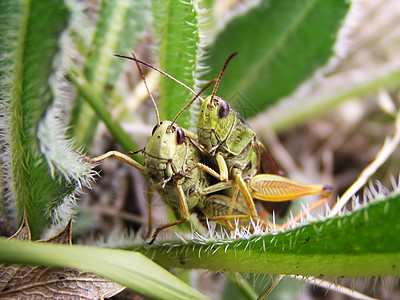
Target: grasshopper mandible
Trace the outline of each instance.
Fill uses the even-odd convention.
[[[230,189],[233,185],[227,181],[214,184],[210,184],[211,175],[219,180],[220,175],[211,168],[201,163],[202,155],[200,151],[189,137],[190,133],[178,126],[175,122],[180,115],[189,105],[185,106],[176,116],[173,121],[160,121],[158,110],[154,100],[148,88],[143,74],[133,52],[131,57],[124,57],[135,61],[144,83],[155,108],[157,123],[145,148],[134,152],[144,154],[144,162],[143,166],[125,154],[117,151],[110,151],[97,157],[87,160],[94,163],[101,161],[111,156],[135,168],[149,178],[150,185],[155,189],[165,202],[176,208],[180,209],[181,215],[179,220],[157,226],[149,243],[153,243],[160,231],[175,225],[188,221],[190,209],[196,208],[208,217],[222,216],[230,205],[230,198],[224,195],[207,195],[226,189]],[[236,213],[222,220],[238,218],[248,218],[246,210],[237,204],[232,210]],[[194,96],[192,103],[207,88],[216,80],[213,80]],[[225,224],[229,226],[228,220]]]
[[[202,102],[197,127],[198,142],[201,149],[214,158],[219,170],[221,182],[232,178],[240,190],[246,203],[248,214],[255,219],[258,215],[252,198],[270,202],[281,202],[307,195],[319,194],[323,195],[315,206],[321,205],[330,198],[332,190],[331,186],[302,184],[284,177],[274,161],[271,155],[257,137],[255,133],[248,125],[238,112],[233,109],[225,100],[215,95],[223,74],[229,62],[237,53],[233,53],[226,61],[220,73],[211,95]]]

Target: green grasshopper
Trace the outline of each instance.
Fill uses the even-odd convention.
[[[257,137],[255,133],[248,125],[238,112],[233,109],[225,100],[215,95],[223,74],[229,62],[237,53],[233,53],[224,64],[213,90],[212,95],[202,101],[197,127],[198,143],[202,151],[214,158],[220,173],[220,181],[226,181],[231,178],[240,189],[245,201],[249,215],[254,218],[258,216],[253,199],[271,202],[281,202],[307,195],[318,194],[323,195],[316,206],[321,205],[330,198],[332,190],[331,186],[302,184],[284,177],[274,161],[271,155]],[[233,198],[232,205],[235,203]],[[300,218],[300,215],[295,217]]]
[[[230,186],[240,189],[247,209],[247,217],[259,219],[253,199],[262,200],[263,205],[268,211],[276,209],[281,216],[290,200],[303,196],[317,194],[321,194],[322,198],[309,208],[314,209],[329,199],[332,191],[331,186],[302,184],[284,177],[271,155],[242,117],[222,98],[215,96],[220,81],[228,63],[237,53],[233,53],[227,60],[220,73],[212,94],[204,100],[198,97],[202,103],[197,128],[197,135],[190,135],[197,143],[202,152],[207,154],[209,159],[214,160],[220,175],[219,179],[227,185],[219,185],[225,189]],[[132,59],[155,70],[188,89],[194,94],[193,90],[188,87],[175,78],[145,62]],[[236,203],[236,199],[234,196],[230,201],[230,205],[220,220],[227,220],[234,209],[240,206]],[[305,211],[295,216],[294,221],[299,219],[306,213]],[[228,178],[233,180],[228,183]],[[227,204],[226,198],[223,205]],[[218,216],[213,218],[218,221]],[[213,212],[215,216],[219,212]]]
[[[209,195],[218,191],[231,188],[233,183],[222,183],[210,184],[212,176],[218,179],[220,175],[211,168],[201,163],[202,159],[201,153],[190,138],[186,135],[184,130],[174,123],[188,105],[181,110],[173,120],[160,122],[157,106],[148,88],[143,74],[137,61],[137,66],[152,100],[156,111],[157,125],[153,128],[151,136],[145,148],[134,153],[142,152],[144,156],[144,162],[143,166],[128,156],[118,151],[110,151],[100,156],[87,160],[90,162],[95,163],[112,156],[121,161],[135,168],[148,177],[150,184],[160,195],[162,199],[174,208],[179,208],[181,213],[179,220],[157,226],[149,243],[153,243],[160,231],[175,225],[188,221],[190,210],[196,209],[201,211],[206,216],[212,218],[218,215],[218,221],[239,218],[248,218],[246,210],[239,204],[232,208],[235,214],[230,213],[230,217],[222,218],[230,205],[230,197],[223,195]],[[215,81],[212,81],[194,97],[193,101],[209,86]],[[125,57],[133,60],[137,59],[132,52],[132,57]]]

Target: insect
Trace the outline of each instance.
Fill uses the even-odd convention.
[[[155,107],[157,123],[145,148],[135,152],[144,154],[144,162],[143,166],[125,154],[117,151],[110,151],[97,157],[87,160],[93,163],[101,161],[111,156],[132,166],[148,177],[150,184],[160,195],[165,202],[180,210],[181,215],[179,220],[157,226],[149,243],[153,243],[160,231],[175,225],[188,221],[190,210],[195,208],[211,218],[215,215],[222,216],[230,205],[230,197],[223,195],[209,195],[222,190],[231,188],[233,183],[225,182],[210,184],[211,177],[220,178],[219,174],[209,167],[201,163],[202,156],[200,151],[190,138],[185,134],[185,130],[174,123],[188,105],[181,110],[172,121],[160,121],[157,106],[147,87],[144,76],[137,61],[136,64]],[[235,214],[225,218],[219,219],[216,221],[238,218],[248,218],[246,211],[238,204],[231,209]],[[193,97],[193,101],[208,87],[215,81],[212,81]],[[131,59],[136,60],[133,52]]]
[[[329,199],[333,189],[326,185],[317,185],[303,184],[286,178],[275,162],[272,156],[258,138],[253,130],[249,127],[244,119],[223,99],[215,95],[223,74],[228,63],[237,53],[233,53],[226,61],[220,73],[211,95],[204,100],[200,97],[196,98],[202,102],[197,127],[197,136],[191,136],[197,143],[202,152],[207,154],[210,159],[214,161],[220,175],[220,180],[228,183],[223,187],[231,186],[236,189],[239,187],[247,209],[247,216],[257,220],[258,216],[253,199],[260,199],[267,211],[274,210],[282,214],[288,206],[289,200],[308,195],[319,194],[323,197],[310,207],[310,210],[318,207]],[[190,88],[168,74],[142,61],[133,59],[157,71],[178,83],[194,93]],[[235,195],[230,201],[230,207],[227,211],[228,217],[237,205]],[[304,211],[293,218],[295,222],[308,212]],[[227,216],[220,216],[226,220]],[[233,180],[228,182],[229,178]],[[218,216],[213,218],[217,220]]]
[[[323,195],[317,205],[321,205],[330,197],[332,190],[331,186],[302,184],[284,177],[271,155],[257,137],[255,133],[248,125],[238,112],[231,107],[228,102],[217,96],[216,92],[224,72],[229,62],[238,53],[233,53],[226,61],[220,73],[211,95],[202,102],[197,127],[198,142],[202,150],[213,157],[219,171],[221,181],[232,179],[239,188],[244,198],[249,215],[254,218],[258,216],[253,199],[271,202],[281,202],[307,195],[318,194]],[[275,209],[280,207],[275,205]]]

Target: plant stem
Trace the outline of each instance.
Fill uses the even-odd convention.
[[[124,131],[119,123],[114,121],[108,111],[104,104],[106,102],[101,100],[101,97],[91,85],[77,69],[74,69],[72,73],[68,74],[68,78],[72,81],[80,92],[91,106],[96,113],[98,117],[102,120],[112,135],[121,146],[126,152],[137,150],[138,146],[134,143],[131,137]],[[133,157],[138,163],[143,163],[143,157],[139,155],[133,155]]]
[[[349,99],[366,95],[377,91],[383,88],[388,88],[400,84],[400,69],[398,69],[382,76],[376,77],[369,81],[368,82],[359,84],[326,97],[321,97],[314,99],[310,99],[305,103],[301,103],[301,105],[297,105],[293,104],[292,106],[285,104],[285,113],[276,113],[275,109],[270,110],[273,113],[267,113],[270,127],[277,132],[281,132],[293,127],[304,122],[304,121],[321,114],[327,112],[341,103]],[[278,104],[277,110],[281,110]]]

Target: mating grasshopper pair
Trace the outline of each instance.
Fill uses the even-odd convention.
[[[186,87],[183,83],[162,71],[137,59],[133,52],[131,57],[115,55],[135,61],[156,110],[157,123],[145,148],[135,152],[142,152],[144,156],[143,166],[124,154],[116,151],[111,151],[89,160],[94,163],[112,156],[134,167],[149,178],[150,184],[169,205],[180,209],[181,215],[179,220],[157,226],[153,234],[151,244],[161,230],[188,221],[190,211],[195,208],[211,220],[221,222],[231,229],[230,220],[236,219],[247,220],[251,219],[258,220],[268,229],[268,222],[261,220],[256,210],[253,199],[276,202],[285,201],[306,195],[321,194],[322,198],[316,205],[321,204],[329,198],[332,188],[321,185],[305,185],[283,177],[271,156],[241,116],[224,100],[215,95],[225,69],[234,54],[228,58],[215,84],[212,95],[203,100],[200,96],[215,80],[211,82],[197,94],[188,88],[196,96],[178,114],[173,121],[160,121],[156,104],[147,87],[144,76],[140,68],[139,63],[154,69]],[[178,126],[175,121],[188,106],[199,98],[202,103],[196,134],[191,133]],[[212,162],[214,169],[204,164],[204,160]]]

